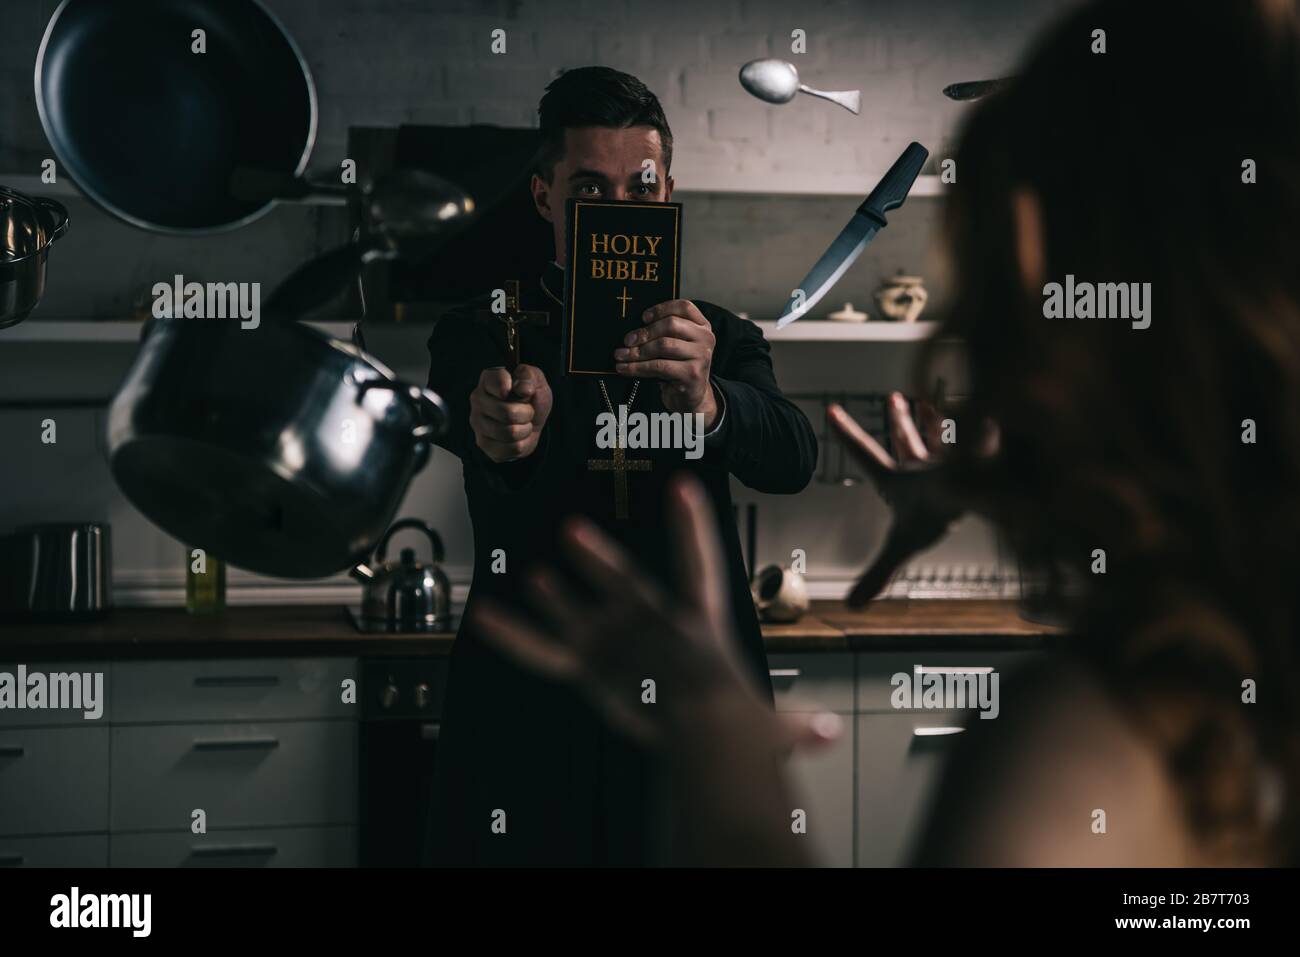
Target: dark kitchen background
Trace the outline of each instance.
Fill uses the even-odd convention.
[[[640,76],[659,95],[675,134],[673,172],[685,211],[683,291],[761,320],[773,318],[802,274],[904,145],[914,138],[931,150],[931,160],[910,199],[816,312],[818,318],[848,302],[877,318],[872,295],[882,278],[902,271],[923,276],[931,298],[923,320],[942,308],[943,280],[932,250],[940,205],[937,173],[964,108],[939,92],[952,81],[1003,75],[1025,38],[1062,4],[1048,0],[979,0],[799,3],[745,2],[636,4],[601,0],[537,3],[376,2],[271,0],[271,7],[304,51],[317,84],[321,124],[309,171],[330,177],[348,153],[349,127],[396,127],[402,124],[535,126],[537,98],[557,70],[588,64],[607,64]],[[42,32],[56,2],[7,2],[0,37],[0,183],[65,201],[74,225],[51,259],[48,290],[35,315],[0,338],[0,530],[26,521],[94,518],[112,523],[118,603],[174,601],[183,585],[180,545],[143,519],[117,494],[104,465],[99,413],[74,406],[58,412],[59,443],[42,445],[31,409],[4,408],[6,400],[62,402],[110,396],[133,354],[136,332],[124,324],[149,305],[149,287],[180,272],[187,280],[261,282],[264,295],[296,266],[347,237],[347,210],[337,206],[286,203],[248,227],[210,238],[171,238],[133,229],[96,209],[64,178],[53,188],[38,183],[42,160],[51,156],[32,97],[32,66]],[[743,501],[759,502],[757,560],[789,562],[792,548],[805,548],[814,595],[837,595],[882,533],[885,514],[867,485],[840,483],[857,477],[831,446],[823,449],[822,481],[797,498],[769,498],[737,489]],[[874,393],[905,385],[914,347],[908,342],[810,342],[773,340],[778,375],[785,390],[807,395],[808,414],[820,425],[822,393]],[[442,533],[457,597],[464,595],[471,543],[457,461],[440,452],[413,484],[401,513],[423,517]],[[995,541],[968,522],[938,550],[913,562],[910,587],[934,586],[945,577],[994,588],[1003,574]],[[766,105],[745,93],[735,78],[740,63],[766,55],[791,59],[809,84],[824,89],[862,89],[861,116],[805,96],[783,106]],[[374,350],[404,378],[423,379],[427,324],[414,322],[371,337]],[[345,580],[280,585],[232,569],[230,601],[237,604],[251,588],[260,599],[347,598],[356,586]],[[508,54],[489,53],[490,31],[507,30]],[[807,31],[807,53],[790,55],[790,30]],[[341,306],[319,318],[349,320]]]
[[[801,403],[823,440],[817,478],[798,496],[763,496],[735,484],[740,509],[756,504],[756,566],[790,565],[793,549],[804,550],[812,599],[840,599],[885,534],[890,511],[824,430],[824,404],[836,399],[869,424],[880,418],[879,395],[909,386],[917,348],[943,306],[946,285],[935,249],[944,187],[938,175],[965,107],[941,94],[950,83],[1004,76],[1028,38],[1065,5],[1059,0],[973,0],[858,2],[555,0],[543,2],[429,2],[425,0],[265,0],[303,51],[315,80],[321,121],[308,175],[334,180],[344,159],[368,162],[360,149],[404,127],[533,127],[545,83],[566,68],[602,63],[638,75],[660,97],[674,133],[674,199],[683,202],[683,295],[715,302],[767,326],[779,383]],[[66,176],[42,184],[42,162],[52,157],[33,100],[33,64],[55,0],[5,0],[0,30],[0,185],[67,204],[72,227],[50,252],[48,285],[38,309],[22,323],[0,331],[0,535],[30,523],[97,522],[111,525],[113,615],[95,632],[119,643],[86,657],[77,670],[111,670],[106,725],[42,728],[0,712],[0,732],[27,735],[13,753],[58,754],[0,797],[0,863],[411,863],[436,745],[443,658],[404,655],[399,639],[379,659],[338,637],[340,651],[321,651],[361,589],[346,573],[317,580],[283,580],[230,569],[227,616],[185,627],[186,546],[150,523],[118,492],[105,463],[104,411],[133,358],[153,285],[181,273],[188,282],[261,282],[263,298],[296,267],[347,240],[354,225],[346,205],[284,202],[247,227],[204,238],[165,236],[129,227],[91,204]],[[805,623],[765,631],[781,708],[791,687],[850,717],[850,733],[836,749],[801,766],[824,858],[835,865],[896,864],[936,769],[933,746],[913,755],[916,736],[949,735],[960,716],[939,714],[928,728],[889,708],[886,676],[915,663],[911,653],[849,653],[844,621],[822,620],[817,605]],[[902,149],[915,139],[932,154],[905,205],[813,314],[778,334],[770,326],[794,287]],[[970,518],[902,569],[890,597],[1011,599],[1019,593],[1017,573],[988,527]],[[466,595],[474,555],[459,461],[437,450],[396,514],[426,521],[442,535],[454,612]],[[364,323],[368,345],[404,381],[425,382],[433,309],[372,296]],[[883,614],[888,635],[984,634],[979,655],[952,654],[952,644],[922,644],[935,667],[1000,667],[1031,633],[1008,600],[1006,619],[951,625]],[[746,94],[736,79],[740,64],[763,56],[792,60],[806,83],[821,90],[861,90],[861,115],[809,96],[775,107]],[[897,274],[921,276],[930,298],[919,323],[822,321],[848,303],[880,320],[874,293]],[[50,632],[0,622],[0,668],[60,657]],[[245,750],[208,764],[169,758],[214,729]],[[343,339],[361,314],[355,290],[316,311],[310,318]],[[217,845],[191,846],[189,794],[207,794]],[[340,706],[332,689],[351,676],[362,683],[361,710]],[[265,606],[265,645],[236,615],[240,606]],[[94,642],[79,642],[76,626],[59,629],[65,666]],[[495,29],[507,31],[507,54],[489,52]],[[791,53],[791,30],[806,31],[807,53]],[[57,422],[57,443],[40,441],[46,418]],[[0,777],[28,773],[0,755]],[[284,609],[325,609],[306,624]],[[413,532],[394,543],[427,548]]]

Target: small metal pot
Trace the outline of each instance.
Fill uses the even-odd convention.
[[[389,369],[355,346],[294,322],[264,321],[255,329],[241,329],[239,322],[219,319],[149,319],[139,353],[108,410],[109,468],[119,488],[136,508],[170,535],[241,568],[276,577],[316,579],[361,563],[387,530],[414,474],[424,465],[447,419],[446,405],[431,391],[398,381]]]
[[[66,208],[56,201],[45,198],[33,198],[0,185],[0,329],[22,322],[39,303],[45,288],[48,250],[51,244],[65,234],[70,220]]]
[[[111,530],[109,524],[97,522],[64,522],[32,525],[0,537],[0,618],[77,620],[99,618],[109,611],[112,603]]]

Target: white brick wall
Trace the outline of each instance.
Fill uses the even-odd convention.
[[[808,183],[860,196],[912,138],[942,157],[965,108],[941,97],[946,83],[1003,75],[1036,25],[1066,4],[1056,0],[386,0],[266,0],[298,40],[314,72],[322,109],[314,168],[334,172],[343,152],[349,125],[494,123],[533,126],[537,101],[556,69],[600,62],[636,73],[660,96],[675,134],[674,174],[685,210],[683,292],[764,318],[772,315],[857,202],[853,196],[780,196]],[[280,210],[249,229],[223,237],[177,243],[128,229],[77,203],[77,223],[59,250],[42,316],[123,313],[140,287],[161,270],[272,283],[303,259],[340,239],[341,225],[328,211]],[[869,491],[818,485],[796,499],[763,497],[759,561],[787,561],[791,547],[808,547],[812,574],[850,576],[884,527],[887,515]],[[118,527],[119,570],[127,579],[178,566],[179,546],[141,520],[98,472],[89,498],[68,495],[60,471],[25,462],[0,478],[14,492],[0,507],[0,532],[22,520],[56,517],[54,505],[76,498],[77,517],[109,517]],[[0,175],[38,172],[39,159],[49,154],[33,107],[30,63],[55,0],[3,0],[6,15],[0,37]],[[873,313],[871,294],[882,276],[904,269],[925,274],[936,306],[944,294],[931,257],[939,204],[918,196],[891,217],[890,227],[828,297],[827,311],[848,300]],[[785,387],[800,390],[885,389],[905,385],[907,369],[899,354],[786,346],[774,354]],[[424,516],[442,531],[453,566],[468,565],[471,549],[457,465],[441,454],[413,486],[402,513]],[[862,115],[802,95],[783,107],[765,104],[744,93],[735,76],[742,62],[760,55],[792,59],[807,84],[822,89],[862,89]],[[983,538],[975,544],[948,543],[964,561],[984,561],[993,551]],[[13,448],[18,413],[0,414],[0,443]],[[67,375],[67,357],[56,355],[40,373],[43,383]],[[422,344],[413,342],[403,374],[422,375]],[[508,54],[490,54],[490,30],[508,30]],[[688,192],[701,186],[742,186],[756,195]],[[807,53],[790,55],[790,30],[807,31]],[[73,263],[82,267],[75,285],[63,281]]]

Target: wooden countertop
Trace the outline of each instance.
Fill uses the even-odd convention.
[[[213,617],[190,616],[181,608],[118,608],[99,621],[59,623],[0,623],[0,662],[21,663],[44,660],[224,657],[399,656],[446,655],[454,641],[453,633],[411,634],[367,634],[356,631],[341,605],[305,606],[234,606]],[[904,648],[931,650],[1032,647],[1059,636],[1059,629],[1022,620],[1014,600],[879,600],[856,612],[835,601],[815,601],[811,612],[793,624],[765,624],[762,629],[769,654]]]

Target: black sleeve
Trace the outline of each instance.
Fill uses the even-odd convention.
[[[500,364],[498,348],[484,330],[477,326],[468,310],[451,310],[437,321],[427,343],[430,359],[428,385],[447,405],[450,417],[447,431],[437,440],[437,444],[460,458],[466,470],[479,473],[492,488],[499,492],[511,492],[524,488],[538,470],[549,446],[548,429],[544,431],[538,446],[532,455],[520,462],[494,463],[478,447],[469,424],[469,400],[483,369]]]
[[[437,440],[437,444],[464,460],[470,449],[475,447],[468,421],[469,411],[469,397],[476,386],[481,369],[473,358],[479,346],[466,324],[470,321],[467,313],[454,310],[442,316],[435,324],[427,344],[430,360],[428,387],[440,397],[448,407],[450,419],[446,432]]]
[[[713,383],[724,397],[726,409],[724,424],[709,451],[710,457],[717,456],[720,464],[750,488],[766,493],[797,493],[809,483],[817,465],[817,440],[813,429],[803,412],[783,395],[776,382],[770,355],[770,346],[757,325],[710,303],[695,303],[712,324],[717,342],[712,373]]]

